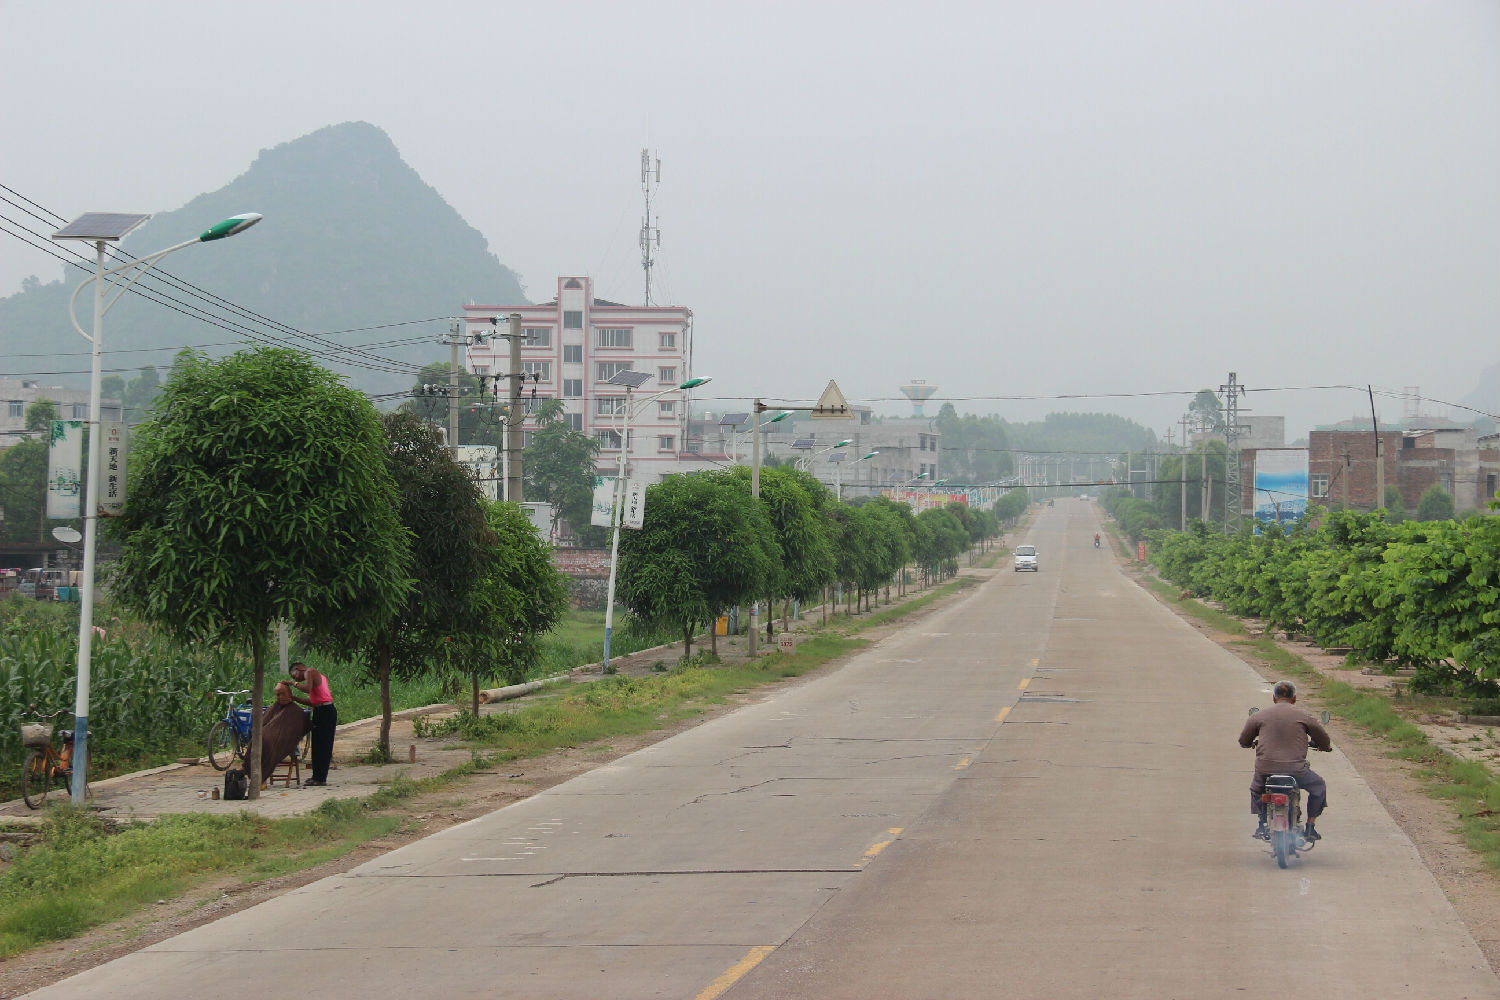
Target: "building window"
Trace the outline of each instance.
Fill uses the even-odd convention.
[[[522,429],[522,446],[523,450],[532,447],[534,431],[527,429]]]
[[[552,397],[546,396],[527,395],[523,397],[522,401],[523,407],[523,412],[528,415],[536,413],[539,408]]]
[[[578,413],[568,413],[564,415],[567,426],[574,432],[581,432],[583,429],[583,415]]]
[[[660,435],[658,439],[658,451],[675,451],[675,435]]]
[[[563,312],[563,325],[564,329],[583,329],[583,316],[582,311],[574,311],[571,310]]]
[[[583,361],[583,345],[579,344],[573,345],[564,345],[562,349],[562,359],[563,363],[576,363],[581,364]]]
[[[674,385],[678,383],[677,374],[677,368],[674,366],[664,366],[659,368],[659,383],[665,385]]]
[[[75,419],[86,419],[88,416],[88,404],[76,402],[72,404],[72,417]]]
[[[1327,497],[1329,488],[1329,474],[1318,473],[1309,475],[1309,481],[1310,493],[1312,497]]]
[[[596,367],[596,380],[600,382],[606,382],[620,372],[629,370],[630,366],[629,362],[599,362]]]
[[[599,442],[602,448],[617,450],[620,448],[620,432],[612,430],[595,430],[594,435],[595,439]]]
[[[577,398],[583,396],[583,379],[564,379],[562,382],[562,395],[566,398]]]
[[[665,349],[674,349],[676,345],[676,336],[675,332],[663,332],[659,334],[659,347]]]
[[[550,382],[550,361],[524,361],[521,366],[524,374],[537,376],[535,381]]]
[[[550,327],[542,328],[523,328],[523,346],[532,347],[550,347],[552,340],[552,331]]]
[[[671,417],[675,416],[675,401],[666,400],[658,401],[658,412],[660,417]]]
[[[625,398],[618,396],[601,396],[596,398],[596,416],[611,416],[623,414]]]
[[[24,401],[12,400],[9,403],[9,416],[15,418],[24,416]]]
[[[603,348],[631,348],[633,343],[632,330],[628,328],[598,328],[596,332],[596,346]]]

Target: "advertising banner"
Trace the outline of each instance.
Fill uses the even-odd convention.
[[[1282,449],[1258,449],[1255,454],[1254,513],[1256,520],[1265,523],[1292,523],[1305,514],[1308,498],[1308,449],[1286,448]]]
[[[615,478],[596,476],[594,489],[590,524],[594,526],[612,527],[612,521],[615,485]]]
[[[493,445],[469,445],[456,448],[456,458],[458,463],[467,470],[474,479],[485,497],[493,501],[501,500],[501,476],[499,448]]]
[[[51,519],[72,519],[82,515],[82,485],[81,474],[84,421],[56,421],[51,422],[51,430],[46,488],[46,516]]]
[[[103,422],[103,439],[104,443],[102,493],[99,504],[105,516],[116,516],[123,512],[126,502],[127,471],[126,462],[128,443],[128,428],[124,422]]]
[[[646,483],[642,480],[628,479],[626,485],[623,513],[622,527],[639,530],[643,527]]]
[[[916,512],[944,506],[952,503],[969,504],[968,492],[938,492],[928,489],[921,490],[897,488],[883,491],[883,495],[895,502],[905,503]]]

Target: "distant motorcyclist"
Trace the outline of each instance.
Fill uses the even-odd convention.
[[[1094,547],[1099,548],[1101,543],[1101,538],[1100,533],[1096,532],[1093,539]]]
[[[1269,839],[1262,800],[1267,774],[1289,774],[1307,794],[1307,817],[1304,835],[1309,842],[1321,839],[1315,828],[1315,821],[1324,809],[1327,801],[1326,782],[1307,765],[1307,752],[1310,747],[1322,751],[1332,751],[1331,741],[1326,729],[1310,714],[1296,707],[1296,688],[1290,681],[1280,681],[1273,688],[1273,706],[1250,715],[1239,736],[1239,746],[1256,750],[1255,769],[1250,787],[1252,811],[1258,818],[1258,825],[1253,837]]]

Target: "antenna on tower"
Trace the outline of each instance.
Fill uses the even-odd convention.
[[[642,255],[642,264],[645,276],[645,305],[652,305],[651,282],[654,252],[660,248],[660,228],[652,224],[652,203],[656,187],[660,182],[661,165],[659,156],[654,157],[648,149],[642,149],[641,154],[641,181],[645,202],[645,213],[639,239]]]

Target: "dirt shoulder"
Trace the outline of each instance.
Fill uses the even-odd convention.
[[[498,766],[495,771],[474,773],[447,787],[407,798],[381,811],[402,821],[396,833],[364,845],[339,858],[293,874],[246,884],[239,876],[222,876],[141,913],[94,929],[70,940],[38,948],[0,963],[0,1000],[19,996],[331,875],[348,871],[394,849],[527,798],[588,771],[784,689],[838,669],[845,662],[839,658],[794,678],[748,691],[689,719],[651,732],[563,750]],[[260,811],[270,815],[291,815],[315,807],[320,798],[369,794],[398,772],[417,777],[440,772],[470,758],[468,750],[445,750],[448,740],[422,740],[413,734],[412,714],[393,720],[391,747],[399,758],[414,746],[417,759],[377,768],[354,762],[378,739],[378,720],[368,720],[340,730],[328,789],[267,789],[262,795]],[[251,803],[223,803],[198,798],[196,792],[223,777],[201,765],[115,779],[116,809],[129,816],[129,797],[146,804],[150,796],[170,796],[176,811],[234,811]],[[648,676],[682,656],[681,643],[614,658],[613,667],[625,676]],[[750,661],[746,637],[718,638],[717,647],[722,664]],[[860,637],[874,642],[917,620],[912,618],[861,630]],[[965,589],[932,603],[919,616],[941,608],[968,593]],[[792,630],[821,623],[821,609],[811,609]],[[485,711],[510,711],[525,701],[485,705]],[[574,672],[577,681],[598,679],[596,667]],[[993,570],[965,569],[961,575],[987,578]],[[454,714],[457,706],[445,706],[423,714]],[[767,652],[763,631],[758,650]],[[694,652],[709,645],[695,642]],[[912,592],[910,600],[928,592]]]

